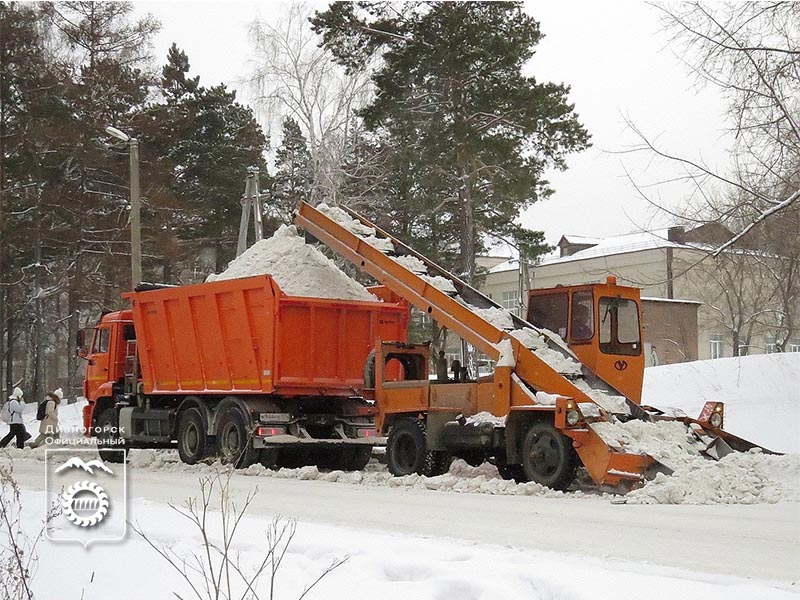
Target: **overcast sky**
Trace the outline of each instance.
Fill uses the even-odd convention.
[[[657,184],[681,174],[676,165],[654,160],[650,154],[620,154],[639,142],[625,124],[626,118],[672,153],[724,166],[727,147],[723,101],[715,89],[698,89],[679,55],[680,49],[668,45],[668,35],[662,31],[658,11],[645,3],[632,1],[598,2],[597,1],[526,1],[526,10],[540,22],[544,37],[530,66],[530,73],[541,81],[563,82],[571,86],[570,99],[592,137],[593,148],[569,158],[569,170],[547,174],[556,192],[549,199],[533,206],[520,217],[527,227],[543,230],[552,244],[564,233],[605,236],[669,224],[670,217],[655,210],[639,193],[631,181],[643,188],[651,199],[674,208],[689,199],[694,189],[686,183]],[[164,62],[169,45],[174,41],[188,53],[193,74],[200,75],[204,86],[222,82],[240,90],[250,56],[247,26],[257,15],[268,21],[278,16],[283,6],[275,2],[136,2],[137,14],[151,13],[163,22],[154,50],[160,64]],[[312,2],[324,8],[326,2]]]

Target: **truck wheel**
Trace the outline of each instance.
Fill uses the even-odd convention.
[[[187,464],[195,464],[203,459],[212,453],[210,448],[211,444],[206,432],[202,416],[200,412],[197,408],[190,408],[182,412],[179,422],[177,434],[178,442],[178,451],[180,459]]]
[[[414,473],[427,476],[433,476],[443,474],[449,467],[449,456],[446,452],[431,451],[426,448],[426,430],[425,423],[419,419],[412,417],[405,417],[398,420],[390,430],[386,448],[388,470],[395,476],[402,476]]]
[[[564,490],[574,481],[578,460],[570,439],[557,431],[552,425],[542,422],[538,422],[531,425],[523,441],[521,450],[522,468],[526,479],[557,490]]]
[[[112,408],[106,408],[98,417],[95,425],[97,429],[95,436],[97,440],[98,453],[104,462],[117,463],[121,463],[124,461],[123,454],[117,451],[124,449],[117,434],[118,422],[118,417],[116,409]]]
[[[233,465],[237,468],[245,468],[255,463],[259,458],[259,453],[257,449],[253,448],[244,415],[236,408],[230,405],[218,418],[216,432],[218,451],[222,462]]]

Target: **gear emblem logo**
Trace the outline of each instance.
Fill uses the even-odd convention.
[[[109,505],[109,497],[103,488],[94,482],[86,481],[80,481],[70,486],[62,496],[62,507],[66,518],[71,522],[80,527],[93,527],[102,521],[108,513]]]
[[[45,450],[45,488],[47,492],[46,513],[48,517],[45,534],[49,540],[59,542],[78,542],[86,548],[91,544],[120,542],[125,539],[127,528],[127,454],[124,449],[103,449],[101,453],[94,449],[75,449]]]

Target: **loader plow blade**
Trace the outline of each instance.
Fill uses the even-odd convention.
[[[705,454],[711,458],[718,460],[733,452],[748,452],[754,449],[758,449],[765,454],[776,455],[782,455],[782,453],[773,451],[758,444],[751,442],[722,429],[714,428],[707,424],[694,419],[682,419],[688,427],[693,428],[703,441],[705,441],[710,438]],[[699,427],[700,431],[696,431]]]

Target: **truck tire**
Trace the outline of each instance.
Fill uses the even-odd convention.
[[[239,409],[233,406],[224,407],[222,414],[218,416],[216,429],[217,449],[223,463],[232,464],[237,468],[246,468],[258,461],[259,457],[259,451],[253,447],[250,433],[248,429],[245,417]]]
[[[123,454],[117,451],[124,449],[116,432],[118,425],[118,415],[115,408],[111,407],[102,411],[95,422],[98,453],[103,462],[120,463],[124,462]]]
[[[523,440],[520,454],[522,462],[522,469],[526,480],[535,482],[557,490],[566,490],[574,480],[578,461],[577,455],[570,439],[559,432],[550,423],[536,422],[531,425]]]
[[[449,467],[451,457],[445,452],[427,450],[426,442],[426,427],[424,422],[414,417],[405,417],[398,420],[393,426],[389,433],[386,452],[388,469],[394,476],[402,476],[415,473],[426,476],[434,476],[444,474]]]
[[[201,412],[196,408],[190,408],[183,411],[180,417],[177,431],[178,451],[180,459],[185,463],[190,465],[195,464],[213,453],[211,446],[211,441],[207,435]]]

